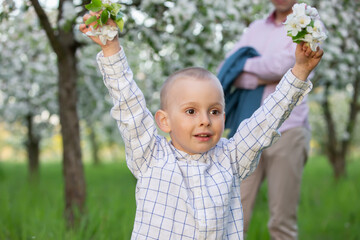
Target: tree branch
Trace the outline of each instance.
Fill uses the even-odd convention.
[[[55,32],[51,25],[51,24],[44,10],[41,6],[38,0],[30,0],[32,4],[39,19],[42,26],[45,31],[51,45],[56,54],[61,54],[56,51],[60,51],[61,47],[60,40],[59,42],[58,37]]]

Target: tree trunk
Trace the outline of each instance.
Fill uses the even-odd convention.
[[[326,84],[324,94],[324,101],[322,105],[325,120],[327,128],[328,138],[326,145],[327,152],[326,153],[329,161],[333,169],[335,179],[339,179],[341,177],[346,175],[346,163],[345,158],[347,153],[342,150],[344,150],[340,140],[336,136],[336,125],[333,119],[330,105],[329,101],[330,91],[329,93],[330,84]]]
[[[99,149],[97,141],[95,132],[93,127],[92,126],[92,125],[89,121],[88,123],[89,131],[89,136],[91,148],[92,158],[94,165],[99,165],[100,163],[99,153]]]
[[[83,170],[81,149],[80,142],[80,135],[79,122],[76,105],[77,101],[76,90],[77,73],[76,58],[75,53],[79,46],[75,39],[74,33],[72,29],[67,32],[60,28],[54,29],[53,28],[48,17],[38,0],[30,0],[39,18],[41,24],[45,31],[51,45],[58,58],[58,70],[60,119],[63,147],[63,171],[65,183],[65,215],[68,227],[73,227],[77,216],[75,213],[80,213],[84,211],[84,207],[86,195],[84,174]],[[58,23],[62,17],[62,6],[65,0],[60,0],[58,8]],[[82,1],[83,5],[89,1]],[[72,27],[76,26],[74,23]]]
[[[39,171],[39,156],[40,152],[39,149],[40,139],[34,134],[33,125],[33,116],[29,114],[26,119],[27,129],[28,130],[27,135],[27,140],[26,145],[27,149],[28,161],[29,175],[31,180],[35,179],[38,175]]]
[[[62,56],[58,58],[59,80],[59,96],[60,118],[63,147],[63,171],[65,183],[65,215],[67,220],[68,226],[73,226],[77,221],[78,216],[74,213],[78,212],[81,214],[84,210],[85,199],[86,195],[84,175],[83,170],[81,149],[80,142],[80,134],[79,121],[76,108],[77,98],[76,89],[77,73],[75,52],[66,49]]]
[[[346,164],[345,157],[341,154],[337,154],[333,155],[329,155],[329,160],[333,169],[334,176],[336,180],[346,176]]]

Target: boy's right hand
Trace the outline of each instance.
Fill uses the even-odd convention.
[[[98,17],[99,19],[100,15],[100,12],[89,12],[83,16],[83,21],[84,23],[79,25],[79,30],[86,35],[96,43],[100,45],[102,49],[103,53],[105,57],[113,55],[120,51],[121,47],[120,47],[118,38],[117,36],[112,40],[110,41],[108,40],[105,45],[101,43],[100,39],[96,36],[90,36],[86,34],[87,32],[91,31],[91,25],[93,28],[96,23],[96,22],[90,23],[92,24],[86,25],[85,23],[90,17],[94,15]],[[109,18],[106,24],[108,25],[117,27],[116,23],[111,19]]]
[[[292,70],[293,74],[299,79],[305,81],[313,69],[317,66],[321,59],[323,55],[323,50],[318,48],[315,52],[311,50],[310,46],[306,43],[302,42],[303,43],[298,44],[295,52],[295,60],[296,58],[295,64]]]

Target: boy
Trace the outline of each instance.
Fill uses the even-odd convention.
[[[280,136],[277,130],[290,113],[292,108],[311,90],[311,83],[305,80],[310,72],[319,62],[323,54],[322,50],[312,52],[306,45],[298,45],[296,53],[296,64],[284,76],[277,89],[253,115],[241,123],[235,135],[229,140],[221,138],[224,128],[225,115],[223,90],[216,76],[201,68],[190,68],[178,71],[166,80],[161,91],[161,109],[155,113],[155,119],[159,128],[170,135],[170,142],[157,134],[157,129],[151,114],[145,105],[144,97],[134,81],[133,76],[117,38],[103,45],[96,36],[90,38],[103,48],[96,58],[114,104],[110,114],[116,120],[125,143],[127,164],[130,170],[137,179],[136,194],[136,213],[132,239],[243,239],[243,220],[240,196],[240,182],[255,169],[262,150]],[[83,23],[79,29],[84,33],[91,30]],[[85,22],[91,15],[87,14],[83,17]]]

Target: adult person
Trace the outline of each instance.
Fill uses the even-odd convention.
[[[310,127],[308,121],[308,111],[307,98],[304,98],[301,104],[295,107],[289,118],[283,124],[279,130],[282,135],[276,143],[263,151],[260,162],[254,173],[243,181],[241,187],[241,200],[243,205],[244,223],[244,230],[247,231],[258,190],[265,178],[268,182],[268,196],[270,215],[268,227],[272,239],[297,239],[298,235],[297,218],[297,212],[303,168],[307,160],[310,140]],[[240,41],[236,43],[232,51],[227,55],[229,60],[239,49],[251,47],[255,49],[258,55],[247,58],[241,73],[233,83],[238,89],[245,89],[259,92],[259,86],[264,86],[261,93],[262,101],[273,92],[284,73],[294,64],[296,44],[288,36],[283,24],[288,14],[292,13],[292,7],[298,1],[292,0],[271,0],[275,10],[265,19],[254,21],[243,34]],[[252,99],[249,103],[245,103],[247,107],[257,99]]]

